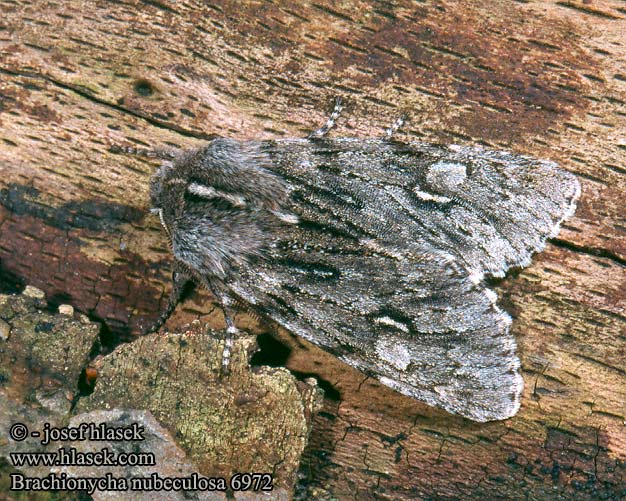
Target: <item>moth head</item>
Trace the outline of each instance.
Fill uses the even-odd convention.
[[[151,179],[150,184],[150,212],[158,216],[163,227],[171,241],[172,237],[170,229],[166,221],[169,219],[168,214],[172,209],[172,201],[167,199],[172,197],[171,190],[166,190],[167,178],[174,166],[172,162],[166,161],[156,170]]]

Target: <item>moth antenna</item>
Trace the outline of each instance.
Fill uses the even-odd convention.
[[[164,160],[172,160],[176,158],[177,154],[175,150],[166,148],[156,148],[154,149],[138,148],[130,146],[124,146],[114,145],[110,147],[110,151],[114,153],[123,153],[138,156],[149,158],[156,158]]]
[[[335,99],[335,103],[333,111],[325,124],[325,125],[311,133],[307,137],[307,139],[317,139],[321,138],[326,135],[335,124],[335,122],[338,118],[343,108],[342,103],[341,97],[337,96]]]
[[[404,113],[398,117],[392,125],[386,130],[384,138],[386,140],[391,140],[395,133],[403,126],[406,121],[408,117],[406,113]]]

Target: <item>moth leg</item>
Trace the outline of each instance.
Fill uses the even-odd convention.
[[[169,296],[167,305],[160,316],[145,332],[145,334],[156,332],[167,320],[169,318],[179,302],[183,293],[185,286],[192,278],[180,265],[176,264],[175,265],[172,275],[173,286]]]
[[[341,97],[335,97],[335,105],[333,111],[325,124],[325,125],[311,133],[307,137],[307,139],[317,139],[321,138],[326,135],[329,131],[335,124],[335,122],[339,116],[343,108],[342,103]]]
[[[385,134],[384,139],[388,141],[392,139],[393,136],[398,130],[405,122],[407,118],[407,114],[402,114],[401,116],[397,118],[395,122],[386,130]]]
[[[229,368],[234,336],[240,332],[234,324],[234,313],[232,306],[234,302],[230,296],[225,294],[220,297],[225,320],[226,326],[226,335],[224,339],[224,346],[222,354],[222,373],[226,375],[229,373]]]
[[[222,354],[222,374],[228,375],[234,336],[240,332],[235,325],[234,320],[234,311],[233,307],[235,302],[225,289],[223,285],[215,279],[211,279],[204,277],[199,277],[205,288],[210,291],[220,303],[224,315],[226,326],[226,334],[224,340],[224,346]]]

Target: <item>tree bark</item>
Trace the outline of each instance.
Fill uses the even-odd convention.
[[[133,338],[142,324],[157,317],[166,300],[172,261],[159,221],[148,213],[148,182],[155,162],[109,152],[110,145],[189,148],[216,134],[242,139],[301,136],[324,122],[336,94],[348,102],[334,135],[376,137],[405,110],[412,116],[399,137],[407,140],[476,143],[555,160],[580,178],[583,192],[577,213],[531,265],[496,284],[501,303],[513,315],[525,384],[520,413],[506,422],[476,424],[400,395],[301,340],[279,331],[288,369],[319,377],[327,391],[324,411],[316,418],[310,443],[303,457],[301,490],[311,496],[401,499],[478,497],[618,499],[626,494],[626,224],[624,213],[626,138],[626,10],[621,2],[607,0],[508,2],[469,1],[393,2],[315,0],[304,3],[275,1],[211,2],[184,0],[24,2],[0,0],[0,264],[5,282],[25,282],[44,290],[53,303],[67,303],[105,324],[111,340]],[[173,329],[198,317],[221,329],[223,317],[201,290],[186,301],[167,325]],[[241,314],[237,324],[259,331],[266,327]],[[261,344],[277,349],[265,335]]]

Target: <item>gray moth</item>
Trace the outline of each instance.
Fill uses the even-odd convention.
[[[175,308],[187,281],[206,286],[222,304],[228,329],[223,358],[226,371],[234,332],[233,311],[244,307],[270,319],[400,393],[479,422],[506,419],[518,412],[523,384],[510,317],[498,307],[496,294],[486,285],[485,277],[503,277],[508,268],[528,266],[532,255],[543,248],[548,238],[558,235],[560,223],[573,214],[581,190],[576,178],[552,162],[480,147],[397,142],[391,137],[403,120],[399,120],[381,139],[329,138],[326,134],[341,111],[340,100],[326,125],[304,138],[246,141],[217,137],[198,149],[178,151],[125,151],[161,157],[164,161],[151,179],[150,198],[170,241],[174,258],[173,289],[166,309],[149,331],[158,330]]]

